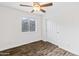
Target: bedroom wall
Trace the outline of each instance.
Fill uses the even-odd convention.
[[[39,15],[35,15],[25,12],[24,12],[20,10],[14,9],[7,7],[0,6],[0,51],[6,49],[14,47],[25,44],[35,41],[41,40],[41,25],[42,23],[41,24],[42,17]],[[36,20],[36,25],[37,29],[36,32],[22,32],[21,27],[21,25],[22,17],[25,16],[27,17],[30,16],[35,18]]]
[[[43,32],[44,30],[43,35],[45,37],[42,37],[46,39],[45,40],[55,44],[62,48],[71,52],[75,54],[79,55],[79,3],[77,2],[55,2],[53,6],[49,8],[45,16],[43,22],[44,22],[43,25],[44,27]]]

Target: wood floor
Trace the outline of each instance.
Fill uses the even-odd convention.
[[[61,48],[60,48],[57,46],[48,42],[46,42],[41,40],[39,41],[27,44],[17,47],[5,50],[4,51],[0,51],[0,56],[76,56],[76,55],[69,52]]]

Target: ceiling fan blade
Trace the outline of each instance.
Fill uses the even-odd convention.
[[[27,5],[20,4],[20,6],[32,7],[33,6]]]
[[[30,12],[33,13],[35,11],[33,10]]]
[[[42,11],[43,13],[47,12],[45,10],[41,9],[39,10]]]
[[[46,7],[54,5],[51,3],[46,3],[48,4],[39,5],[42,7]]]

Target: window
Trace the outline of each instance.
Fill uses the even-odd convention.
[[[22,22],[22,32],[30,32],[28,31],[33,32],[35,31],[35,19],[31,18],[32,17],[28,18],[23,17]]]

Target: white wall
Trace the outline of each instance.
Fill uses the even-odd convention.
[[[71,3],[73,2],[58,2],[54,3],[53,7],[50,7],[50,10],[49,8],[44,18],[44,23],[45,23],[43,26],[44,26],[44,30],[42,31],[45,31],[46,29],[45,28],[47,27],[47,32],[45,32],[43,33],[45,39],[45,37],[45,35],[47,39],[44,40],[46,40],[55,44],[65,49],[66,50],[67,50],[78,55],[79,55],[79,3],[77,2]],[[44,25],[46,24],[48,26],[46,26]],[[46,19],[46,22],[45,21]],[[46,36],[45,34],[46,33]]]
[[[38,15],[29,14],[26,12],[21,11],[16,9],[13,9],[8,7],[4,7],[0,6],[0,50],[2,50],[14,47],[25,44],[35,41],[41,40],[41,23],[42,17]],[[21,27],[22,16],[27,16],[25,17],[30,16],[36,18],[36,21],[37,25],[36,23],[37,27],[37,31],[35,32],[22,32]]]

